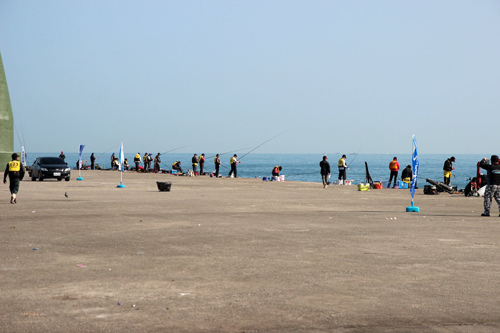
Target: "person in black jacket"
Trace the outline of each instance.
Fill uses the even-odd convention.
[[[403,182],[407,182],[407,183],[411,182],[412,178],[413,175],[411,166],[409,165],[407,165],[403,170],[401,175],[401,179]]]
[[[324,188],[326,188],[328,185],[328,180],[331,174],[329,161],[328,163],[327,158],[327,157],[326,155],[323,156],[323,160],[319,163],[321,170],[320,172],[322,176],[322,180]]]
[[[480,163],[480,167],[487,170],[488,180],[484,196],[484,213],[481,214],[481,216],[490,216],[490,209],[493,196],[494,197],[498,205],[500,213],[500,168],[499,157],[496,155],[491,155],[491,164],[488,163],[488,159],[484,158]]]
[[[9,182],[10,182],[9,186],[11,194],[11,199],[10,203],[13,204],[17,203],[17,195],[19,188],[20,182],[23,178],[25,174],[25,170],[23,164],[19,161],[19,157],[15,152],[12,156],[12,160],[6,166],[3,181],[5,185],[7,181],[7,175],[9,178]]]
[[[449,186],[451,177],[452,176],[451,171],[455,169],[453,166],[453,162],[455,162],[455,156],[454,158],[453,156],[446,160],[443,167],[444,183]]]

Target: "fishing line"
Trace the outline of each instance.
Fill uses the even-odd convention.
[[[240,160],[244,157],[246,156],[260,147],[270,141],[281,135],[287,131],[283,132],[282,132],[275,136],[267,140],[254,148],[245,154],[241,157],[238,159]]]
[[[253,147],[246,147],[248,148],[243,148],[235,150],[233,150],[223,153],[219,154],[219,156],[221,156],[225,155],[229,153],[237,152],[243,150],[249,149]],[[207,157],[207,159],[212,158],[213,158],[217,155],[215,155]]]
[[[348,168],[353,164],[353,163],[359,154],[361,150],[361,146],[356,153],[355,157],[354,157],[350,163],[345,166]]]

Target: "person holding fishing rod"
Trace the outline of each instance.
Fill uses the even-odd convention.
[[[237,158],[237,154],[233,154],[235,155],[232,158],[231,156],[230,162],[231,168],[228,177],[229,179],[234,173],[234,178],[237,178],[237,164],[240,163],[241,163]]]
[[[347,171],[348,167],[345,160],[346,159],[346,155],[345,154],[339,159],[338,164],[339,174],[338,178],[339,182],[340,185],[344,185],[346,180],[346,169]]]
[[[443,168],[444,182],[446,185],[450,186],[450,182],[451,176],[452,176],[451,171],[455,169],[455,167],[453,167],[453,162],[455,162],[455,158],[456,157],[452,156],[444,162]]]
[[[220,159],[220,155],[218,154],[217,153],[214,159],[215,171],[215,176],[216,178],[219,177],[219,171],[221,163]]]

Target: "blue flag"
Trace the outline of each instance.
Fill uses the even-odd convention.
[[[412,177],[411,186],[410,190],[412,198],[412,204],[413,202],[418,173],[419,167],[418,153],[417,148],[417,144],[415,136],[412,137],[413,142],[412,157],[412,173],[413,173]]]
[[[85,146],[86,145],[80,145],[79,148],[79,169],[83,168],[82,167],[82,158],[81,158],[83,150]]]

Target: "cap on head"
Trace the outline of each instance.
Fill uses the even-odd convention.
[[[13,153],[12,156],[12,158],[13,160],[18,158],[19,157],[17,153]]]
[[[499,156],[497,155],[492,155],[491,158],[491,162],[494,163],[498,163],[499,161]]]
[[[455,162],[455,157],[453,156],[449,159],[453,162]]]

